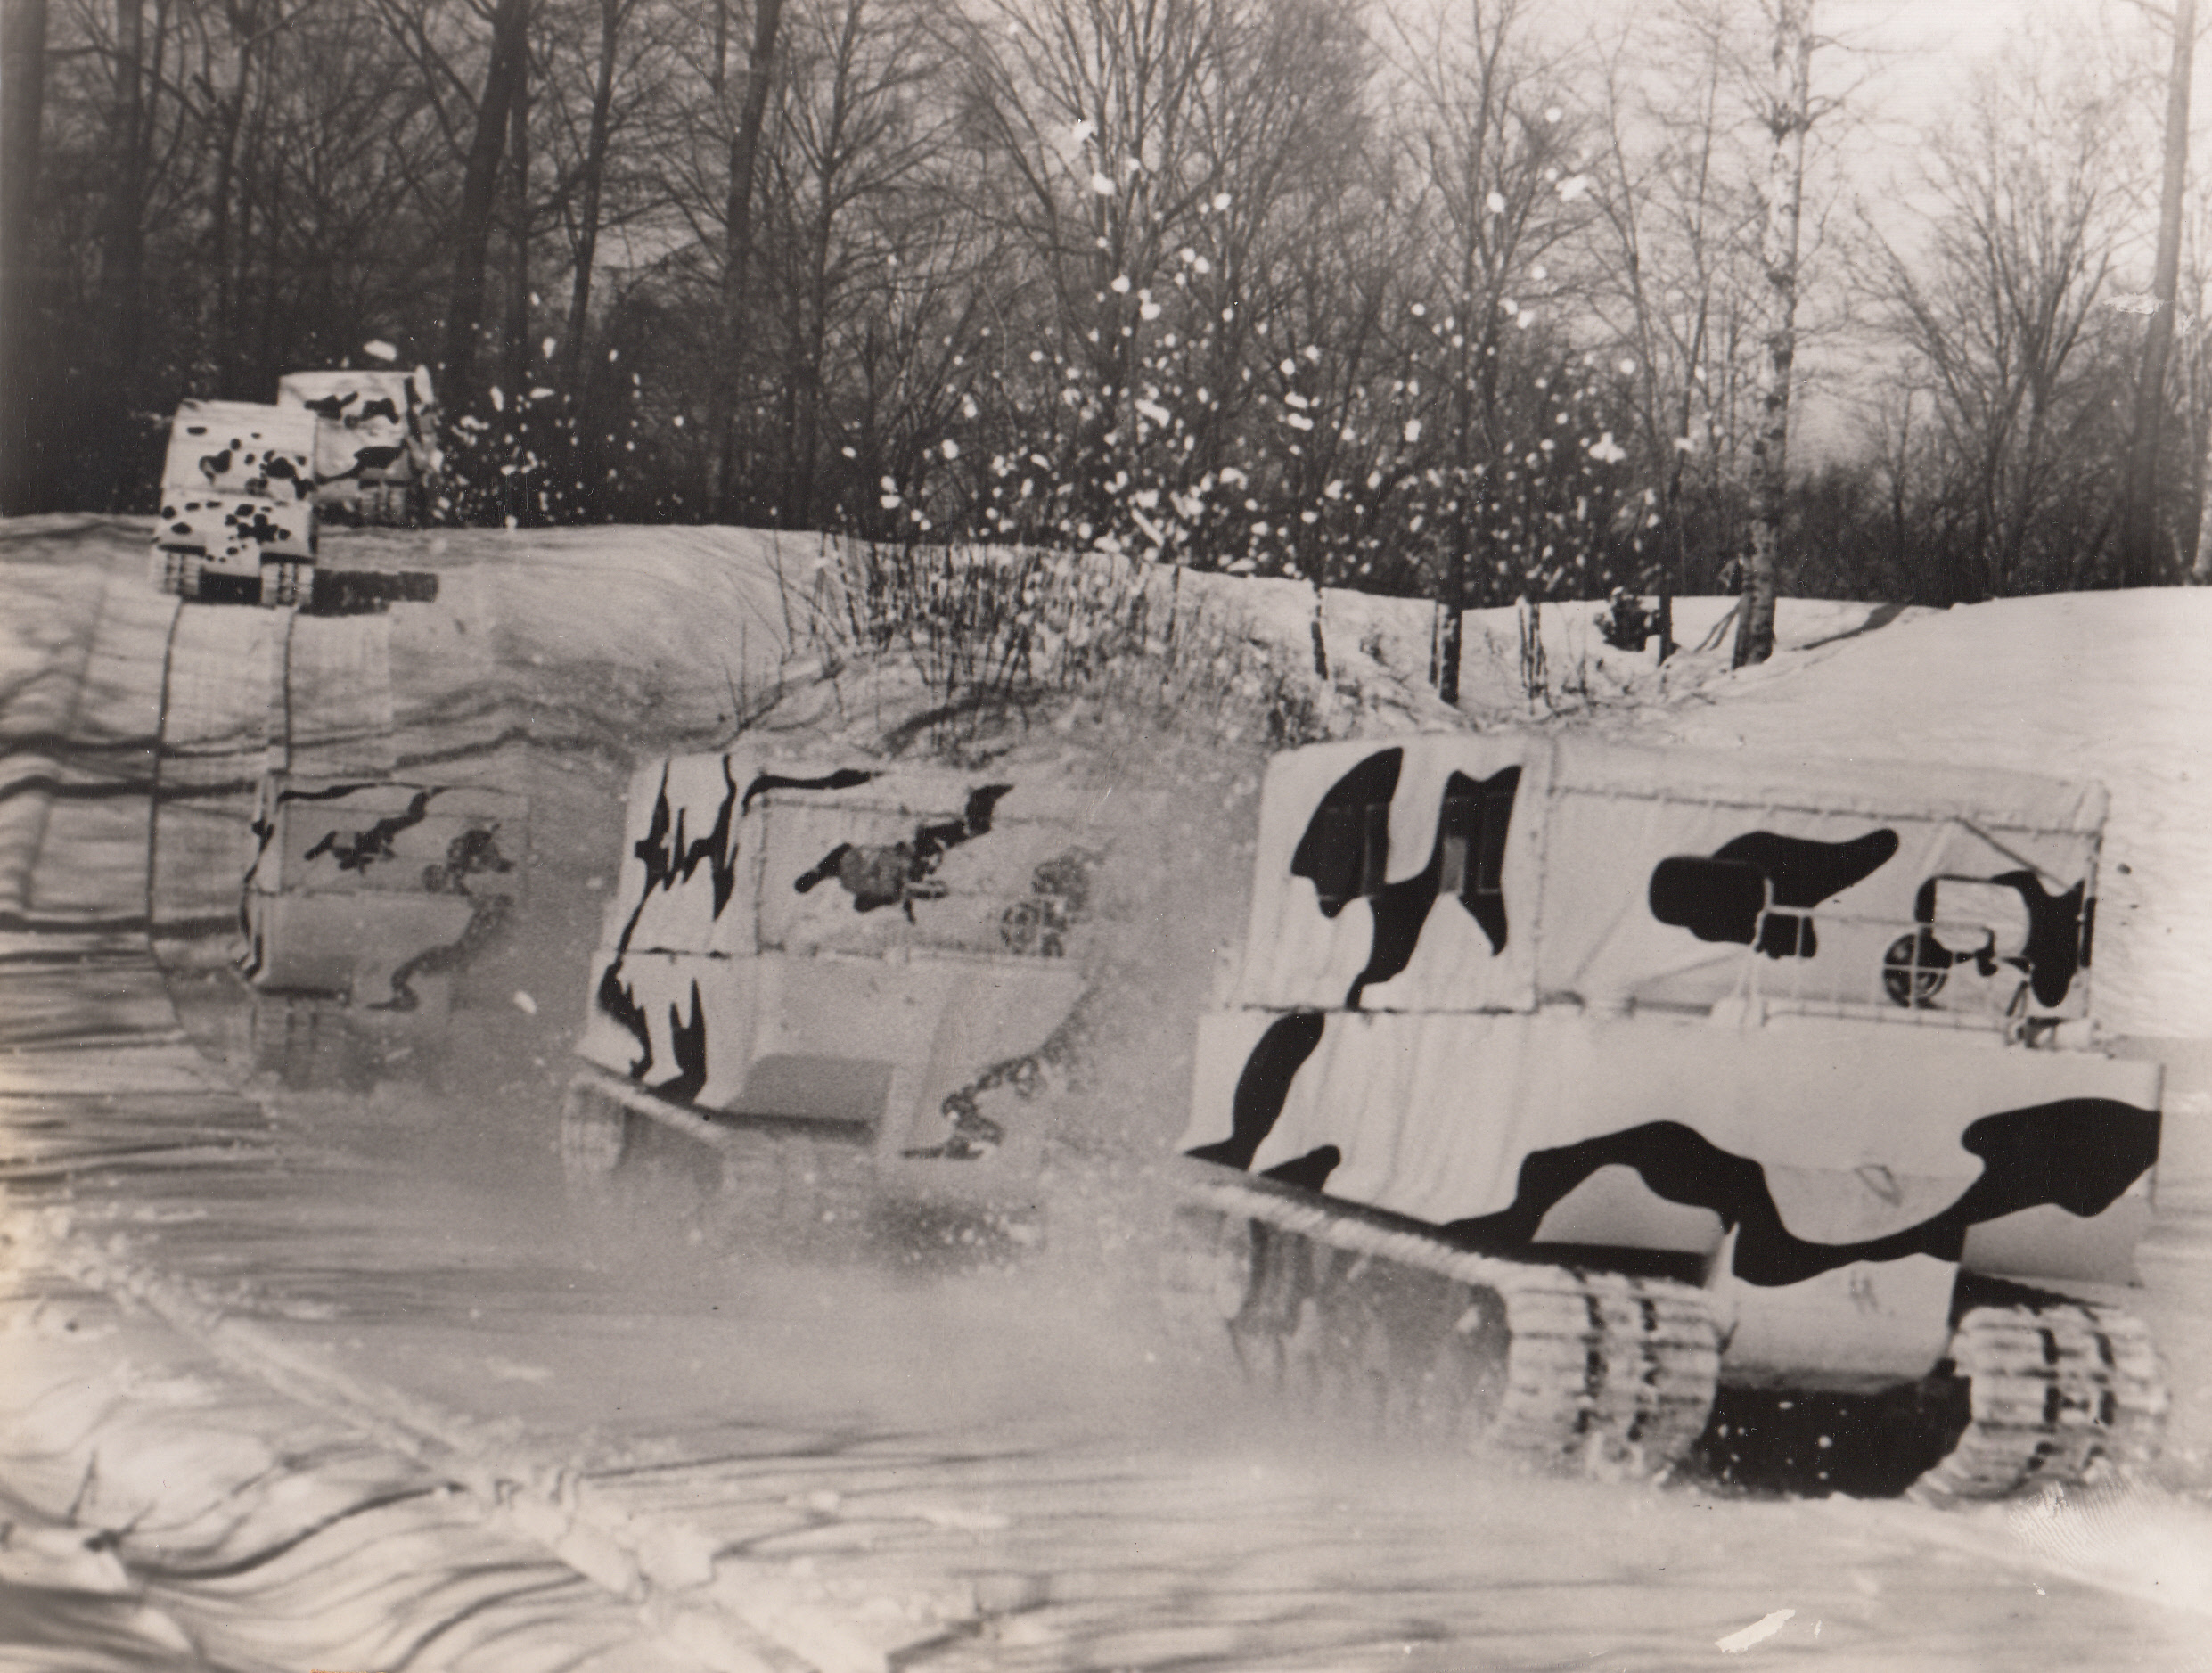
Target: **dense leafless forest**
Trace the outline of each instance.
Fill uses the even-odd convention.
[[[2051,31],[2027,27],[1930,103],[1884,102],[1909,62],[1808,21],[1809,0],[1555,7],[1519,0],[6,0],[7,510],[152,510],[162,428],[180,397],[268,400],[282,373],[387,357],[434,368],[447,427],[444,515],[461,521],[728,521],[903,539],[976,536],[1091,546],[1407,593],[1457,579],[1467,604],[1727,585],[1770,514],[1790,591],[1926,602],[2181,578],[2195,562],[2212,392],[2201,192],[2180,220],[2178,304],[2161,303],[2156,262],[2176,10],[2112,0]],[[1786,485],[1761,509],[1762,438],[1793,381],[1800,392]],[[1776,244],[1778,181],[1804,215]]]

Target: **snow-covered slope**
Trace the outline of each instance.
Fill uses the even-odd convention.
[[[2096,938],[2095,1008],[2110,1029],[2129,1035],[2192,1038],[2212,1034],[2212,592],[2136,591],[2006,600],[1897,621],[1875,632],[1778,655],[1770,664],[1704,684],[1692,700],[1643,704],[1631,718],[1638,734],[1699,745],[1789,750],[1856,761],[1897,759],[2004,767],[2102,782],[2111,793]]]

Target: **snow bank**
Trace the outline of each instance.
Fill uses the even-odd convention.
[[[2112,797],[2101,876],[2094,1007],[2109,1029],[2120,1034],[2191,1038],[2212,1032],[2212,591],[2149,590],[2006,600],[1897,620],[1877,631],[1807,647],[1700,688],[1706,701],[1645,705],[1630,718],[1640,735],[1691,744],[1796,751],[1857,761],[1895,759],[2003,767],[2104,783]]]
[[[477,569],[504,648],[527,661],[533,653],[550,660],[633,664],[643,661],[708,670],[771,672],[778,660],[807,652],[798,603],[829,546],[824,537],[731,527],[611,527],[363,534],[335,531],[324,562],[340,565],[360,554],[389,553],[403,562],[426,557],[441,570]]]

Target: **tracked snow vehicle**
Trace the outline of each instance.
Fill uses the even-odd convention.
[[[305,503],[166,488],[150,560],[149,578],[156,588],[192,601],[286,606],[307,604],[312,598],[318,545],[313,506]]]
[[[1248,934],[1200,1029],[1173,1286],[1185,1316],[1269,1378],[1309,1385],[1399,1426],[1488,1440],[1535,1456],[1669,1466],[1701,1445],[1718,1389],[1894,1398],[1889,1410],[1939,1427],[1917,1488],[1930,1497],[1991,1496],[2139,1465],[2154,1454],[2167,1399],[2148,1333],[2112,1302],[2148,1216],[2159,1129],[2160,1070],[2096,1050],[2087,995],[2103,791],[1977,769],[1769,759],[1503,733],[1322,744],[1278,756],[1266,778]]]
[[[1095,931],[1094,853],[1079,841],[1080,810],[1063,789],[938,768],[791,761],[743,751],[673,758],[641,769],[630,787],[624,856],[594,964],[580,1055],[586,1061],[564,1103],[561,1147],[572,1177],[611,1172],[642,1137],[672,1132],[718,1152],[723,1186],[740,1202],[748,1228],[788,1249],[950,1242],[998,1248],[1035,1240],[1043,1136],[1026,1104],[1051,1068],[1079,997]]]
[[[264,992],[341,999],[363,1013],[443,1016],[452,978],[505,930],[520,893],[528,811],[524,799],[495,790],[373,780],[312,778],[276,772],[263,779],[251,830],[254,843],[242,888],[240,973]]]
[[[193,601],[280,605],[305,604],[311,596],[318,541],[314,503],[315,419],[309,413],[249,403],[187,400],[175,414],[162,473],[160,513],[152,541],[149,577],[156,587]]]
[[[278,405],[288,410],[312,413],[314,420],[313,492],[318,512],[335,520],[406,526],[425,521],[439,464],[437,411],[429,369],[418,366],[413,373],[387,369],[354,369],[291,373],[279,380]]]

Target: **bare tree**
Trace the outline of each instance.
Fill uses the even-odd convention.
[[[583,358],[589,322],[594,273],[602,221],[602,205],[610,151],[615,127],[617,80],[624,32],[641,0],[598,0],[596,55],[584,141],[570,185],[560,195],[562,212],[569,217],[572,270],[569,299],[561,352],[561,387],[574,398],[582,398]]]
[[[450,299],[446,314],[443,378],[449,401],[464,407],[477,399],[475,358],[484,314],[487,266],[502,161],[514,103],[527,84],[531,0],[496,0],[489,15],[491,36],[481,94],[476,99],[472,130],[455,216]]]
[[[213,291],[193,381],[203,394],[239,394],[250,344],[244,307],[257,230],[266,242],[275,236],[278,216],[273,199],[281,187],[286,150],[298,144],[298,132],[278,66],[286,35],[313,0],[226,0],[201,15],[197,70],[184,78],[183,89],[209,156],[205,190],[207,279]]]
[[[120,443],[128,428],[128,391],[136,374],[143,324],[143,301],[149,156],[153,121],[150,106],[157,93],[159,78],[149,75],[144,0],[114,0],[109,68],[110,87],[104,192],[99,229],[100,255],[95,309],[101,330],[95,342],[94,421],[105,434],[105,456],[113,463],[102,496],[110,509],[119,509],[129,493],[127,454]],[[152,37],[157,53],[168,36],[158,19]]]
[[[530,386],[531,334],[531,236],[533,215],[531,176],[531,132],[532,75],[528,52],[525,51],[523,69],[509,102],[509,132],[505,160],[508,250],[504,308],[501,335],[503,353],[500,378],[507,398],[518,403],[518,413]]]
[[[1438,578],[1439,695],[1448,703],[1457,702],[1470,563],[1491,558],[1475,549],[1487,527],[1484,511],[1502,488],[1500,392],[1512,340],[1532,322],[1550,276],[1544,258],[1564,244],[1588,217],[1569,166],[1574,154],[1560,67],[1526,52],[1519,37],[1520,0],[1471,0],[1449,20],[1398,25],[1400,70],[1413,89],[1417,112],[1407,139],[1439,229],[1421,289],[1443,313],[1430,319],[1423,357],[1438,357],[1432,371],[1444,401],[1440,462],[1451,483],[1442,513],[1444,552]]]
[[[2115,412],[2096,352],[2100,298],[2111,267],[2115,211],[2130,189],[2110,94],[2080,86],[2045,60],[2008,62],[1970,90],[1961,123],[1937,135],[1928,149],[1929,211],[1907,248],[1884,245],[1889,324],[1935,398],[1933,415],[1957,475],[1968,570],[1944,589],[1954,598],[1999,596],[2026,585],[2076,585],[2093,570],[2110,529],[2061,529],[2058,513],[2085,472],[2114,455],[2099,431]]]
[[[1172,250],[1191,239],[1222,184],[1198,122],[1198,94],[1235,15],[1226,0],[1165,6],[1144,0],[1048,0],[1035,5],[1000,2],[995,12],[998,39],[979,33],[971,63],[970,109],[1007,165],[1018,195],[1002,208],[1051,287],[1065,354],[1080,364],[1081,425],[1069,465],[1083,522],[1102,525],[1109,519],[1115,452],[1136,365],[1139,314]]]
[[[1231,463],[1232,439],[1251,440],[1240,414],[1264,396],[1257,340],[1292,231],[1292,205],[1321,200],[1343,174],[1343,140],[1360,122],[1359,38],[1339,9],[1314,0],[1052,0],[1034,5],[1001,1],[993,16],[1000,30],[977,34],[968,110],[1011,193],[997,211],[1029,255],[1027,268],[1050,297],[1053,344],[1026,403],[1043,417],[1056,401],[1070,404],[1059,475],[1073,491],[1068,529],[1079,542],[1123,542],[1225,562],[1233,529],[1249,536],[1256,520],[1204,496],[1242,477],[1254,461]]]
[[[2173,57],[2169,74],[2159,236],[2153,271],[2152,309],[2147,322],[2122,486],[2118,569],[2123,586],[2148,586],[2173,578],[2172,544],[2162,537],[2159,504],[2160,435],[2167,406],[2166,373],[2174,337],[2188,156],[2192,73],[2197,41],[2196,0],[2172,0]]]
[[[781,253],[784,352],[777,381],[782,412],[779,515],[793,526],[816,527],[824,427],[836,422],[840,396],[832,359],[856,313],[885,314],[901,265],[913,268],[922,222],[933,216],[946,233],[960,216],[946,201],[941,165],[954,132],[954,105],[928,96],[951,68],[934,6],[922,0],[812,0],[787,25],[784,80],[788,87],[776,143],[767,161]]]
[[[2179,382],[2183,421],[2183,444],[2189,473],[2180,511],[2178,554],[2191,585],[2212,584],[2212,332],[2204,330],[2204,322],[2212,316],[2212,238],[2208,235],[2207,217],[2212,204],[2200,194],[2193,205],[2184,237],[2185,253],[2176,294],[2177,328],[2188,322],[2179,343]]]
[[[1601,71],[1602,160],[1593,194],[1599,209],[1599,251],[1588,287],[1592,307],[1626,351],[1643,470],[1659,483],[1661,531],[1667,548],[1658,575],[1662,659],[1672,646],[1672,595],[1703,586],[1741,546],[1733,482],[1748,424],[1745,404],[1757,368],[1748,357],[1757,305],[1758,205],[1731,141],[1735,112],[1729,85],[1737,62],[1728,12],[1701,5],[1682,8],[1659,24],[1626,30],[1608,52]]]
[[[730,473],[735,440],[733,423],[735,394],[747,330],[748,288],[753,246],[751,219],[759,140],[768,105],[774,56],[780,27],[782,0],[754,0],[754,28],[741,105],[730,138],[724,223],[725,251],[720,296],[717,366],[709,391],[706,495],[709,514],[726,518],[732,506]]]

